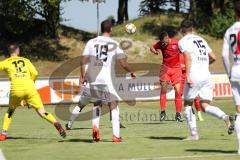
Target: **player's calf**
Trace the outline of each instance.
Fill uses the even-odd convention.
[[[66,137],[66,133],[62,126],[59,122],[55,122],[54,125],[57,130],[59,133],[61,137],[65,138]]]
[[[47,120],[49,122],[53,124],[61,136],[64,138],[66,137],[66,133],[62,126],[54,117],[51,113],[47,112],[46,112],[44,108],[39,108],[41,109],[37,109],[37,113],[43,118]]]

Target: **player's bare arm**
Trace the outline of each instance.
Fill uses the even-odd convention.
[[[222,59],[224,66],[225,70],[229,77],[230,77],[231,68],[231,64],[229,58],[229,45],[226,37],[224,37],[224,42],[222,50]]]
[[[80,76],[79,85],[82,85],[86,82],[85,73],[86,75],[85,66],[88,62],[89,61],[89,57],[85,56],[81,56],[80,65]]]
[[[186,69],[186,77],[187,83],[191,88],[192,82],[192,81],[190,77],[190,73],[191,63],[191,58],[188,52],[186,51],[184,51],[184,57]]]
[[[210,52],[209,55],[209,64],[211,64],[216,61],[216,55],[212,52]]]
[[[118,62],[123,69],[130,73],[131,73],[131,77],[135,78],[137,76],[135,74],[128,63],[126,58],[122,58],[124,59],[119,59]]]
[[[151,52],[157,55],[160,54],[162,54],[162,51],[160,49],[156,49],[152,46],[150,49]]]

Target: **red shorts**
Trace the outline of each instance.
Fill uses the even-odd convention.
[[[171,83],[173,85],[177,84],[181,82],[182,70],[180,67],[173,68],[165,66],[166,65],[161,65],[160,72],[160,81],[167,82],[167,83]]]

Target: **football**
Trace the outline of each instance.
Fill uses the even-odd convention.
[[[136,32],[136,27],[133,23],[129,23],[125,25],[125,31],[130,34],[132,34]]]

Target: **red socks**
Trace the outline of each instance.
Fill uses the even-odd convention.
[[[161,92],[160,97],[160,105],[161,111],[164,111],[166,106],[166,93],[162,92],[164,93]]]
[[[179,112],[179,114],[182,110],[182,99],[181,92],[176,92],[175,90],[175,100],[176,112]]]
[[[197,111],[201,111],[200,102],[199,98],[197,96],[194,100],[194,104]]]

